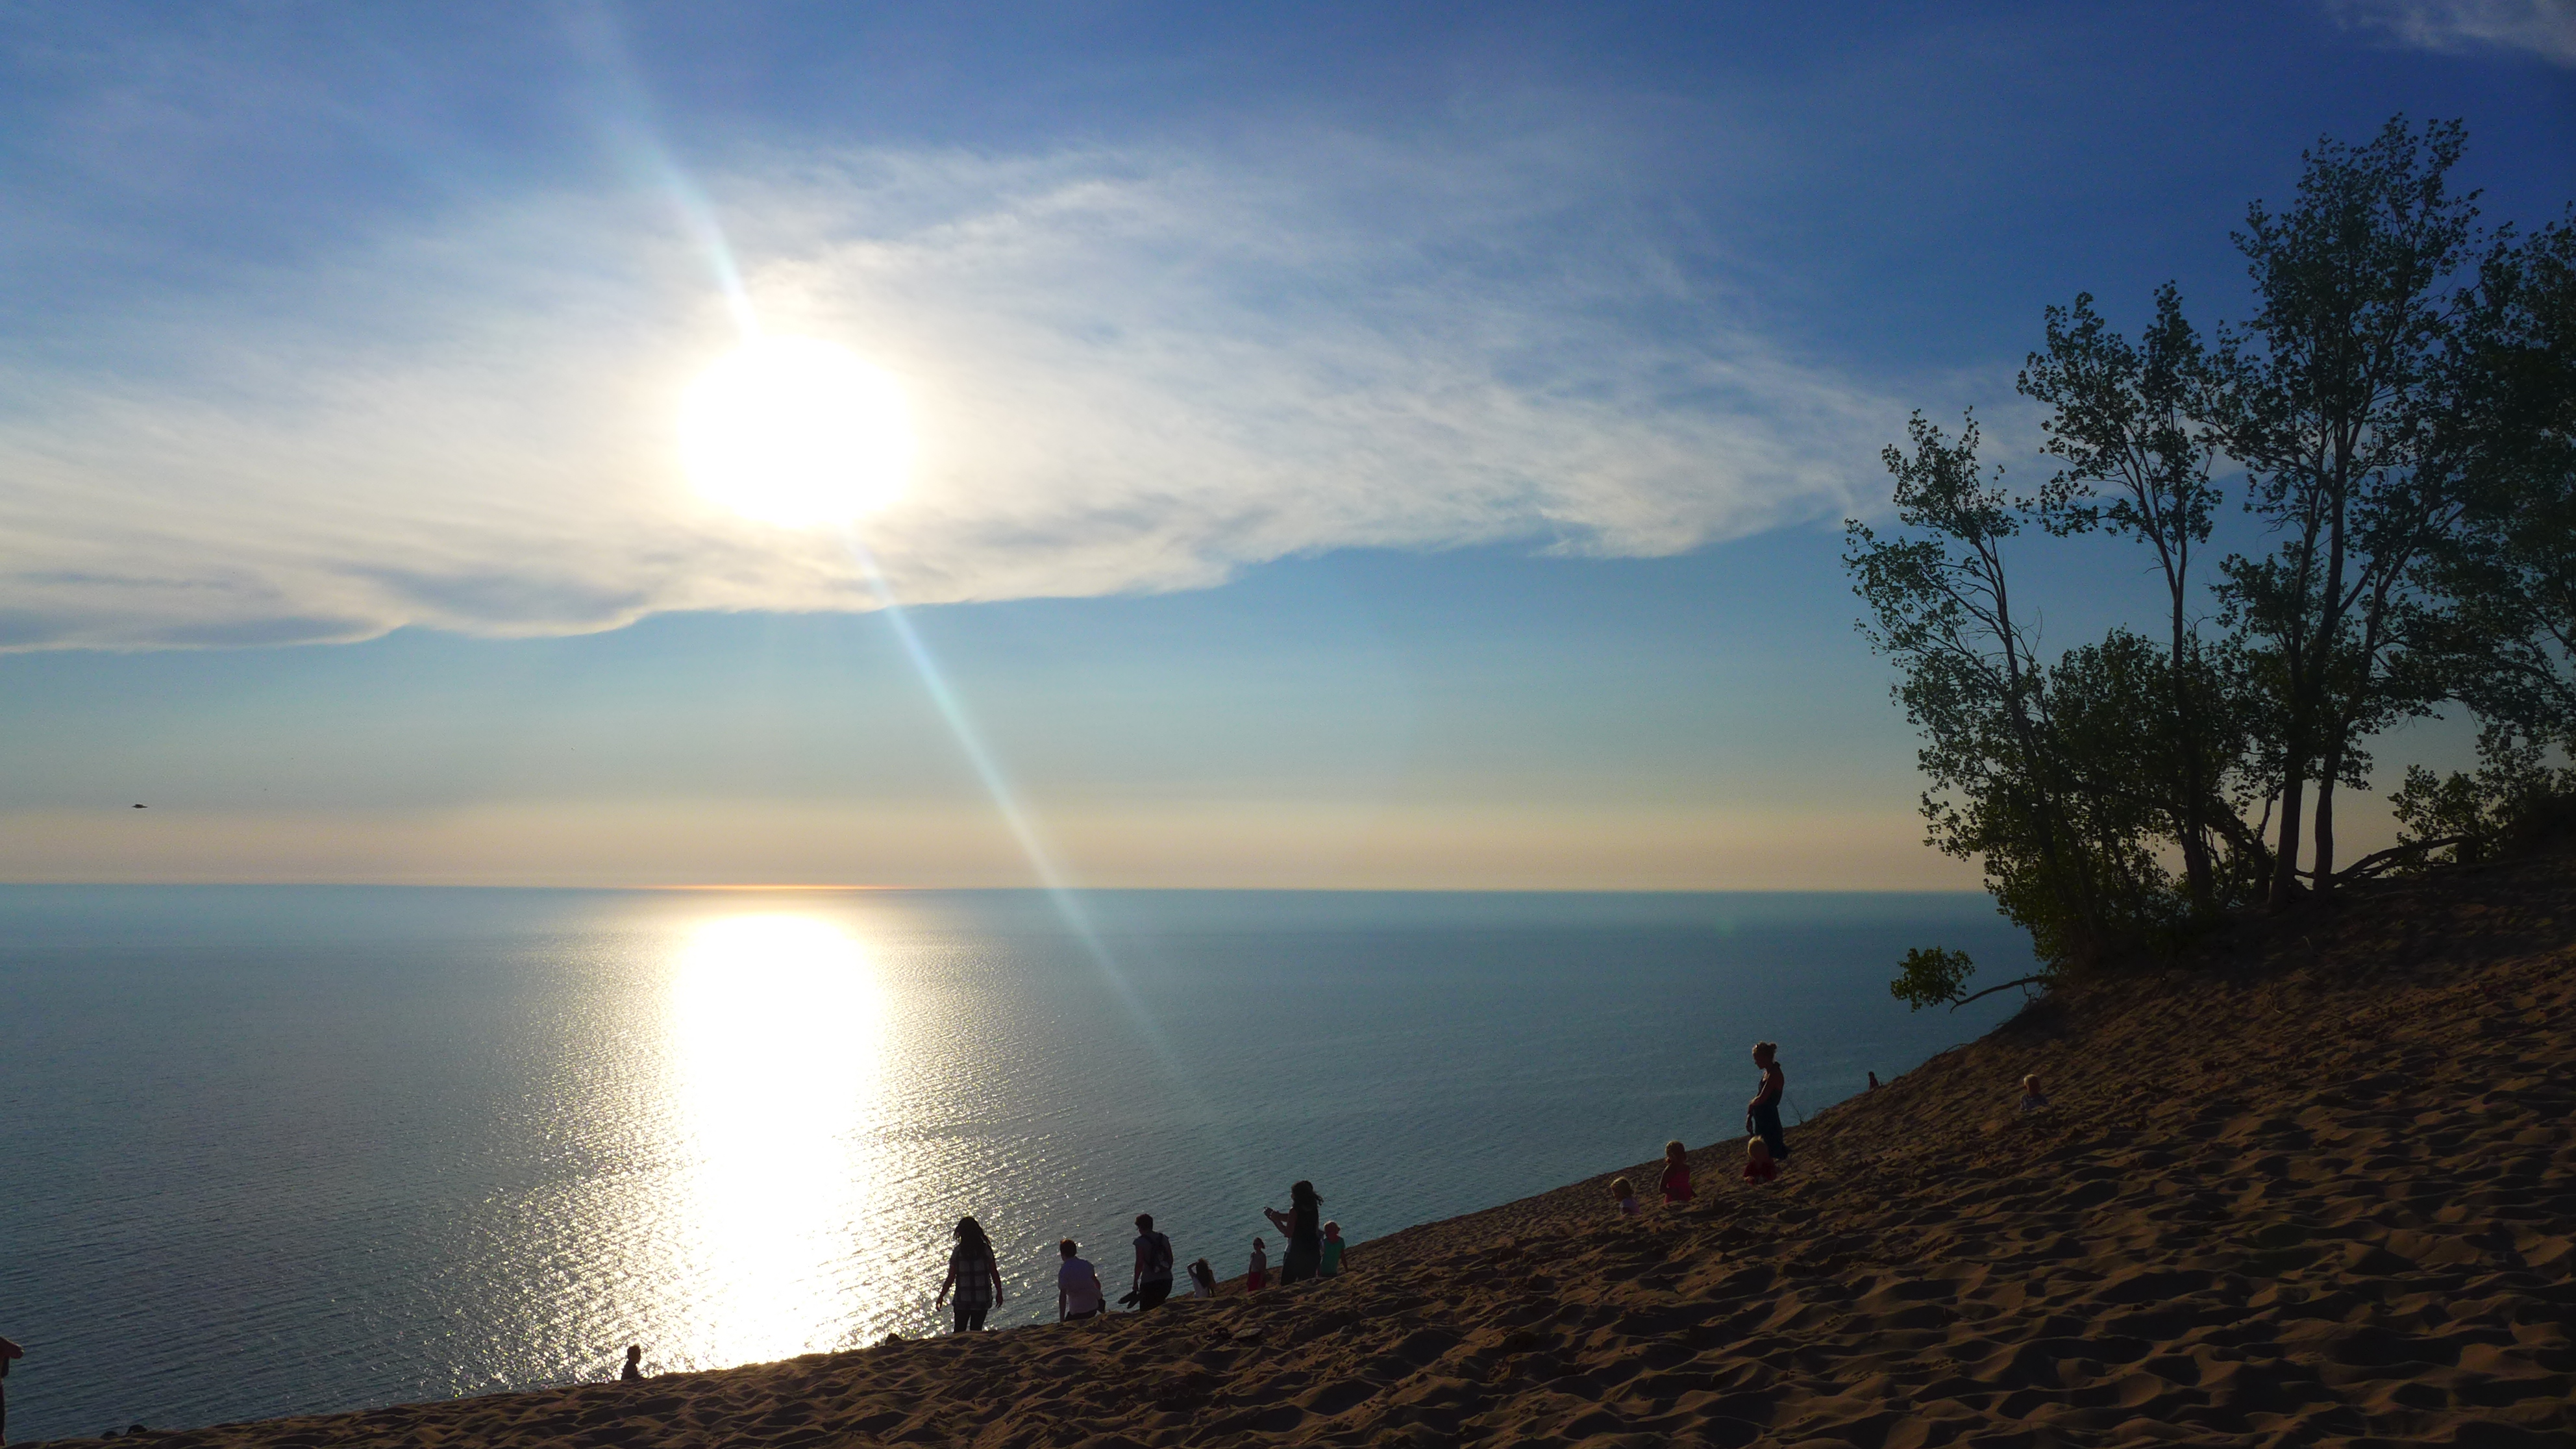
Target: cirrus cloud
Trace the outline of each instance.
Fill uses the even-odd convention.
[[[1343,138],[1311,138],[1282,160],[1096,150],[1011,158],[923,150],[770,156],[709,183],[752,304],[767,328],[841,339],[903,379],[921,436],[917,484],[864,528],[867,545],[907,601],[954,602],[1204,587],[1267,559],[1345,547],[1432,549],[1502,541],[1595,555],[1657,555],[1860,505],[1901,411],[1881,395],[1768,344],[1705,243],[1580,147],[1432,155]],[[227,274],[20,340],[0,366],[0,648],[154,647],[348,640],[413,625],[500,636],[597,630],[665,610],[862,610],[875,602],[838,537],[747,524],[695,498],[674,462],[674,399],[733,334],[709,259],[655,196],[557,191],[343,246],[318,266]]]
[[[2347,23],[2381,30],[2406,45],[2433,51],[2455,53],[2485,49],[2522,50],[2563,66],[2576,66],[2576,0],[2330,0],[2330,8]]]

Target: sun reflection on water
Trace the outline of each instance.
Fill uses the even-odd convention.
[[[680,1200],[664,1205],[671,1223],[655,1293],[667,1304],[660,1357],[703,1366],[761,1361],[840,1346],[869,1311],[874,1294],[858,1278],[860,1228],[876,1167],[884,1003],[874,964],[860,942],[834,923],[799,915],[763,914],[719,918],[696,927],[680,954],[668,993],[672,1144],[682,1159],[670,1182]]]

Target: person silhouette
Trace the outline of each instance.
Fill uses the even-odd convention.
[[[1748,1103],[1747,1134],[1760,1137],[1768,1148],[1767,1159],[1775,1167],[1786,1162],[1790,1155],[1780,1117],[1780,1105],[1785,1092],[1785,1074],[1777,1060],[1777,1043],[1765,1041],[1756,1043],[1752,1051],[1752,1058],[1760,1072],[1760,1083],[1756,1096]]]
[[[640,1368],[641,1346],[630,1344],[626,1349],[624,1363],[620,1375],[620,1380],[630,1382],[642,1380],[644,1376]]]
[[[1318,1277],[1322,1252],[1320,1197],[1310,1181],[1300,1180],[1291,1186],[1291,1211],[1284,1213],[1265,1207],[1264,1215],[1288,1240],[1282,1264],[1281,1281],[1289,1284]]]
[[[1078,1245],[1071,1237],[1059,1241],[1059,1322],[1068,1322],[1089,1319],[1106,1320],[1107,1308],[1105,1293],[1093,1264],[1078,1256]]]
[[[18,1344],[4,1337],[0,1337],[0,1445],[6,1445],[5,1423],[6,1419],[5,1381],[11,1361],[24,1356],[24,1349]]]
[[[954,1331],[958,1332],[982,1330],[987,1313],[1003,1301],[998,1265],[987,1235],[974,1216],[964,1216],[955,1226],[947,1276],[935,1301],[946,1301],[954,1290]]]
[[[1155,1231],[1152,1214],[1138,1214],[1135,1219],[1138,1234],[1133,1243],[1135,1252],[1131,1282],[1132,1296],[1139,1312],[1154,1307],[1169,1299],[1173,1287],[1174,1250],[1167,1235]]]

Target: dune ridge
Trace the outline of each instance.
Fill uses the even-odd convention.
[[[1620,1171],[1652,1185],[1655,1164],[1642,1161],[1539,1196],[1358,1245],[1342,1278],[1111,1320],[912,1342],[736,1369],[152,1435],[172,1449],[500,1446],[1434,1444],[2013,1446],[2128,1444],[2555,1446],[2576,1443],[2570,1210],[2575,1204],[2576,858],[2560,856],[2383,885],[2287,917],[2243,924],[2195,966],[2070,986],[1977,1041],[1793,1129],[1794,1163],[1775,1186],[1742,1183],[1740,1138],[1692,1153],[1699,1203],[1618,1221],[1606,1185]],[[1750,1090],[1743,1043],[1711,1043],[1708,1091],[1723,1109]],[[2041,1074],[2052,1106],[2028,1117],[2013,1110],[2021,1074]]]

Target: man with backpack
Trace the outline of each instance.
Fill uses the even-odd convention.
[[[1139,1235],[1134,1239],[1135,1255],[1131,1284],[1137,1311],[1149,1309],[1167,1300],[1173,1288],[1174,1251],[1167,1236],[1154,1230],[1151,1214],[1139,1214],[1135,1220]]]

